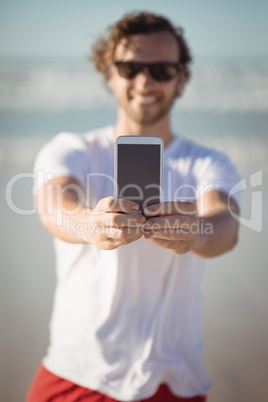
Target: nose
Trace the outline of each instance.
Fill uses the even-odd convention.
[[[146,88],[153,85],[154,83],[154,81],[151,76],[147,67],[144,67],[143,70],[138,73],[135,78],[135,82],[137,86],[138,87],[142,88]]]

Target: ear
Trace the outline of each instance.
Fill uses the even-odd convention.
[[[112,91],[113,91],[113,78],[115,73],[114,68],[114,67],[111,63],[108,67],[106,75],[106,84],[108,88]]]
[[[104,83],[106,87],[106,88],[110,93],[114,93],[113,92],[112,86],[109,80],[105,80]]]

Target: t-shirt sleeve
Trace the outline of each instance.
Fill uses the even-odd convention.
[[[39,152],[36,158],[34,166],[34,172],[36,178],[34,188],[34,193],[48,180],[62,176],[68,176],[77,179],[84,188],[86,181],[86,175],[89,171],[89,159],[86,145],[82,138],[75,134],[69,133],[60,133],[47,143]]]
[[[196,177],[198,178],[198,193],[206,192],[212,190],[216,190],[224,192],[229,195],[234,186],[238,183],[241,179],[240,175],[237,169],[226,154],[215,150],[212,150],[210,154],[199,160],[197,160],[194,168]],[[232,193],[232,199],[233,197],[240,207],[241,202],[241,198],[240,193]]]

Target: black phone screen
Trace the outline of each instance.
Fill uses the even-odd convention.
[[[161,146],[157,144],[118,144],[117,167],[117,178],[118,198],[123,198],[138,202],[142,211],[146,206],[161,202],[161,176],[160,172],[161,166]]]

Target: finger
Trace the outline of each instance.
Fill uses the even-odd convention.
[[[144,237],[148,239],[149,238],[160,239],[170,241],[181,241],[186,242],[191,241],[192,238],[194,238],[194,234],[188,231],[186,231],[179,229],[174,230],[170,230],[164,229],[166,230],[162,230],[147,232]]]
[[[195,204],[192,203],[187,201],[167,201],[169,202],[165,202],[148,206],[143,211],[146,216],[167,215],[171,215],[175,214],[182,215],[192,215],[196,214],[196,208]]]
[[[137,227],[142,226],[146,221],[146,217],[145,219],[144,215],[138,214],[124,214],[112,213],[113,212],[109,213],[102,214],[101,219],[103,225],[109,227],[119,228],[124,227]]]
[[[153,238],[148,238],[148,241],[153,244],[157,246],[159,246],[172,251],[176,253],[177,254],[184,254],[188,252],[192,249],[192,243],[190,242],[178,241],[169,241],[152,237]]]
[[[171,216],[163,216],[155,218],[148,218],[144,226],[144,231],[151,231],[159,229],[165,229],[174,230],[180,228],[185,230],[186,231],[192,230],[196,228],[196,220],[195,218],[188,215],[175,215]]]
[[[129,228],[123,228],[121,234],[122,239],[127,240],[127,241],[132,240],[130,241],[136,240],[143,236],[143,232],[142,227],[131,228],[127,227]]]
[[[151,237],[146,239],[149,241],[153,244],[157,246],[159,246],[170,250],[174,250],[179,247],[178,246],[179,241],[177,240],[172,240],[174,241],[162,239],[160,238]]]
[[[125,228],[120,228],[122,229],[114,228],[107,228],[104,235],[105,236],[105,240],[107,240],[121,244],[127,244],[130,240],[134,240],[140,238],[143,234],[142,228],[140,227],[132,228],[129,227]]]
[[[98,230],[96,234],[98,239],[96,243],[99,248],[107,250],[112,250],[122,245],[128,244],[142,237],[143,233],[141,228],[120,228],[122,229],[110,227],[104,229]]]
[[[94,209],[93,213],[96,212],[96,213],[111,212],[136,213],[135,212],[139,211],[140,208],[138,204],[132,201],[124,199],[120,199],[113,197],[107,197],[100,200],[97,205]]]

